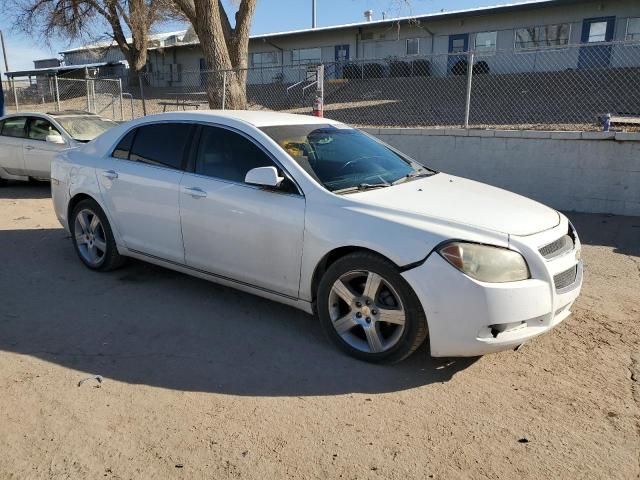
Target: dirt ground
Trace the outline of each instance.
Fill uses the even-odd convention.
[[[639,479],[640,470],[640,218],[570,214],[584,242],[585,284],[572,316],[553,331],[520,349],[475,359],[430,359],[426,346],[397,366],[370,366],[339,353],[324,339],[317,321],[302,312],[188,276],[136,262],[109,274],[95,274],[81,265],[53,214],[47,185],[15,183],[0,190],[0,478],[192,478],[354,478],[539,479],[546,478]],[[103,376],[103,382],[89,381],[78,387],[78,381],[95,373]]]

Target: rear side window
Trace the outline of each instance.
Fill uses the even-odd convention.
[[[26,117],[12,117],[4,120],[1,135],[9,137],[24,138],[25,134]]]
[[[269,166],[275,166],[269,157],[255,144],[241,135],[225,129],[216,127],[203,127],[196,160],[196,173],[207,176],[243,183],[247,172],[253,168]]]
[[[112,156],[116,158],[125,159],[129,159],[129,155],[130,151],[136,131],[136,129],[133,129],[124,136],[113,151]]]
[[[182,123],[161,123],[163,124],[146,125],[138,128],[130,150],[129,159],[135,161],[178,169],[182,169],[182,163],[189,136],[192,128],[190,124]]]

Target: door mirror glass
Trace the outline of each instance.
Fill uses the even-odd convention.
[[[46,136],[46,142],[54,144],[62,145],[65,144],[65,141],[61,135],[57,134],[51,134]]]
[[[277,167],[269,166],[267,167],[260,167],[254,168],[248,171],[245,177],[245,183],[273,188],[278,187],[285,178],[278,176]]]

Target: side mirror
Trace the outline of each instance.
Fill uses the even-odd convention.
[[[245,183],[273,188],[278,187],[284,178],[278,176],[278,172],[276,168],[272,166],[267,167],[260,167],[254,168],[248,171],[245,177]]]
[[[46,136],[45,141],[46,139],[46,142],[54,144],[63,145],[66,143],[62,136],[58,134],[51,134]]]

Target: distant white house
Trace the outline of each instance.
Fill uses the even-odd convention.
[[[387,68],[394,59],[407,63],[422,59],[429,64],[429,75],[449,75],[456,62],[466,57],[457,55],[470,50],[495,73],[588,67],[595,49],[599,63],[613,67],[640,66],[640,55],[616,55],[617,45],[602,45],[607,42],[640,42],[640,0],[581,1],[577,0],[534,0],[528,2],[391,19],[365,21],[357,23],[258,35],[250,37],[250,68],[257,69],[249,74],[250,83],[293,81],[290,71],[300,71],[306,64],[332,64],[336,76],[348,74],[348,63],[384,63]],[[154,73],[158,81],[174,86],[193,82],[188,73],[195,75],[205,68],[201,47],[192,30],[152,35],[149,44],[148,71]],[[125,59],[119,49],[112,45],[88,45],[61,52],[66,66],[100,62],[117,62]],[[581,48],[566,48],[570,45],[581,45]]]

